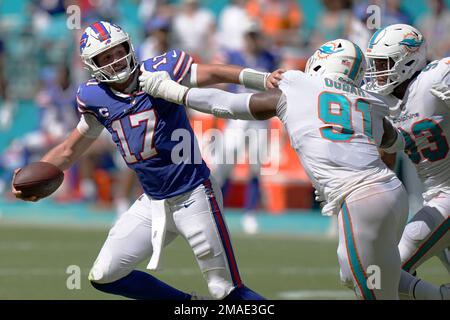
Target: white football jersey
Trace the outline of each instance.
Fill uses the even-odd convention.
[[[285,73],[279,87],[284,94],[277,108],[277,114],[283,123],[290,137],[292,146],[296,151],[306,171],[314,186],[325,198],[327,204],[321,212],[326,215],[337,214],[345,198],[350,192],[373,183],[389,181],[395,178],[395,174],[387,168],[381,159],[378,150],[383,134],[383,119],[388,113],[388,107],[381,97],[365,91],[349,84],[325,77],[309,75],[299,71],[289,71]]]
[[[401,104],[401,114],[393,120],[394,125],[403,133],[406,143],[405,152],[415,165],[418,175],[425,187],[424,199],[428,200],[441,191],[450,193],[450,158],[449,149],[450,135],[449,108],[444,102],[431,94],[430,90],[433,85],[443,83],[450,85],[450,57],[431,62],[408,87]]]

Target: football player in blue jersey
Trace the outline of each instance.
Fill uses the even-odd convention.
[[[174,81],[195,86],[200,86],[223,82],[242,84],[249,88],[262,89],[275,86],[280,73],[270,74],[235,66],[194,64],[192,58],[183,51],[173,50],[138,64],[129,35],[116,24],[100,21],[89,26],[82,35],[80,43],[81,59],[92,75],[92,79],[80,85],[77,94],[78,108],[82,115],[79,123],[66,140],[48,152],[41,161],[49,162],[64,170],[70,167],[94,141],[105,127],[109,131],[128,166],[135,171],[144,190],[144,194],[122,215],[112,228],[89,274],[89,279],[94,287],[101,291],[136,299],[155,299],[188,300],[194,297],[178,290],[160,281],[148,273],[135,270],[139,263],[151,257],[148,269],[158,270],[161,248],[171,242],[177,235],[181,235],[189,244],[207,283],[210,294],[214,299],[253,300],[264,299],[259,295],[242,284],[226,224],[222,215],[222,198],[221,193],[202,158],[184,108],[169,108],[170,102],[152,97],[140,89],[153,71],[166,71]],[[37,197],[25,197],[13,187],[13,193],[22,200],[37,201]],[[187,144],[190,148],[179,151],[179,143]]]

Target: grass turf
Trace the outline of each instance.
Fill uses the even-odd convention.
[[[13,225],[0,225],[0,299],[121,299],[121,297],[106,294],[96,291],[87,280],[88,272],[100,249],[107,235],[107,229],[79,229],[63,227],[53,227]],[[341,285],[339,281],[336,253],[337,240],[296,236],[268,235],[247,236],[240,234],[233,234],[232,240],[241,276],[245,284],[270,299],[353,299],[353,293]],[[178,237],[164,252],[162,259],[163,270],[154,274],[162,280],[180,289],[188,292],[195,291],[204,295],[208,294],[207,288],[190,249],[182,238]],[[448,274],[437,259],[433,258],[419,269],[420,276],[436,284],[448,282]],[[69,265],[78,265],[81,269],[81,289],[68,290],[66,283],[69,276],[66,272]],[[144,271],[147,260],[139,268]]]

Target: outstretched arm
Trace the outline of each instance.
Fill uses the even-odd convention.
[[[230,93],[219,89],[207,88],[202,89],[198,88],[188,88],[170,79],[169,75],[164,72],[155,72],[146,79],[144,90],[151,95],[180,105],[184,105],[204,113],[208,113],[222,118],[252,120],[263,120],[268,119],[276,115],[277,106],[282,94],[279,89],[271,89],[265,92],[236,94]]]
[[[184,98],[184,103],[186,106],[201,112],[209,113],[222,118],[253,120],[265,120],[270,118],[276,116],[276,109],[282,93],[279,89],[271,89],[265,92],[236,94],[230,93],[222,90],[205,88],[206,89],[193,88],[186,91]]]
[[[257,71],[252,69],[234,65],[214,64],[193,64],[191,68],[191,85],[201,87],[222,83],[226,83],[243,84],[246,88],[264,91],[262,90],[277,88],[282,74],[286,70],[282,69],[278,69],[271,73]]]

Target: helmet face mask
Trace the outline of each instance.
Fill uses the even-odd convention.
[[[134,50],[128,34],[123,31],[119,26],[101,21],[94,23],[86,29],[81,38],[80,45],[81,59],[85,65],[85,68],[90,71],[91,75],[100,82],[113,83],[122,83],[128,80],[131,74],[136,70],[137,66]],[[108,51],[113,51],[118,50],[117,47],[123,47],[126,54],[118,58],[116,56],[114,60],[104,65],[99,65],[98,61],[98,57]],[[118,69],[117,67],[123,64],[122,68]]]
[[[399,83],[399,78],[397,68],[398,70],[398,62],[395,62],[392,57],[387,58],[383,57],[381,58],[374,58],[368,59],[368,68],[366,72],[365,77],[369,79],[367,82],[367,89],[379,92],[387,91],[391,88],[395,88]]]
[[[107,50],[108,51],[103,52],[92,58],[91,62],[94,63],[92,67],[97,69],[97,78],[101,77],[103,82],[112,82],[121,83],[126,81],[134,70],[136,65],[132,59],[132,53],[127,50],[125,44],[119,44],[114,47]],[[119,51],[121,46],[124,48],[122,56],[113,60],[113,61],[105,64],[103,63],[99,63],[100,58],[101,55],[105,55],[109,51],[113,52],[115,51]]]
[[[418,71],[425,67],[426,63],[426,50],[425,41],[421,33],[415,28],[411,26],[403,24],[395,24],[379,30],[373,35],[366,50],[366,55],[368,59],[369,68],[365,76],[368,90],[374,91],[380,94],[385,95],[392,93],[397,86],[409,79]]]
[[[366,67],[364,55],[359,47],[350,41],[342,39],[337,39],[324,44],[308,59],[305,70],[306,74],[326,76],[358,86],[360,85],[363,79]]]

